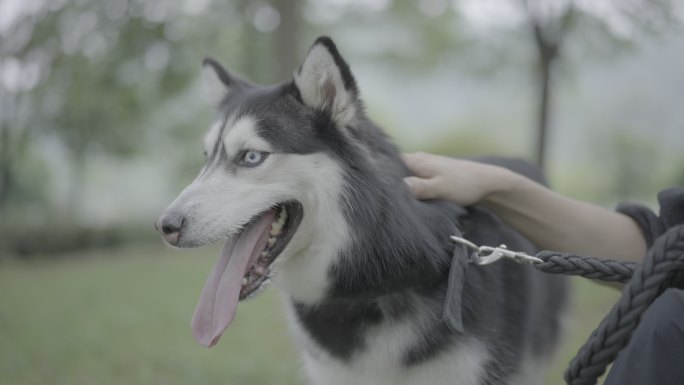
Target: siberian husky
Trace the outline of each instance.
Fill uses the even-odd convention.
[[[429,385],[541,384],[550,357],[559,338],[559,324],[566,297],[565,281],[536,272],[529,267],[504,261],[484,267],[467,266],[468,254],[448,241],[451,234],[464,234],[475,243],[491,245],[506,243],[510,248],[533,253],[535,247],[482,207],[463,208],[445,201],[418,201],[412,197],[402,178],[409,175],[397,149],[378,128],[366,117],[351,70],[329,37],[317,38],[291,81],[271,86],[258,86],[232,75],[213,59],[204,59],[204,74],[218,112],[204,139],[205,166],[160,217],[156,224],[166,242],[174,247],[195,247],[225,240],[219,259],[207,280],[192,320],[193,335],[203,346],[213,346],[233,320],[239,301],[253,297],[271,283],[283,292],[288,302],[288,314],[311,383],[325,385]],[[519,170],[533,172],[524,166]]]

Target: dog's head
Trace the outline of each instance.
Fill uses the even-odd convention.
[[[314,43],[292,81],[273,86],[258,86],[234,76],[212,59],[205,59],[203,68],[208,90],[218,108],[217,118],[204,137],[205,164],[196,179],[186,187],[155,223],[168,244],[177,247],[194,247],[226,240],[220,257],[208,279],[193,318],[193,333],[202,344],[212,346],[233,319],[238,301],[256,294],[272,279],[300,302],[313,302],[325,293],[327,273],[337,251],[348,237],[348,229],[340,206],[343,178],[342,158],[352,158],[359,154],[346,148],[360,136],[352,129],[363,116],[355,80],[330,38],[321,37]]]

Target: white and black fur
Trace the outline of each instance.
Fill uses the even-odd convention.
[[[365,115],[351,71],[329,37],[316,40],[293,80],[272,86],[258,86],[233,76],[212,59],[205,60],[205,73],[218,109],[217,120],[205,139],[206,165],[195,181],[184,190],[161,217],[180,226],[177,247],[193,247],[228,238],[266,208],[292,199],[302,204],[302,221],[291,240],[274,263],[273,282],[289,300],[289,319],[312,384],[329,385],[385,385],[414,384],[447,385],[540,384],[559,337],[561,314],[567,300],[564,280],[539,273],[529,267],[505,261],[482,267],[469,265],[462,280],[463,294],[459,304],[462,315],[462,332],[456,331],[442,319],[452,258],[463,265],[467,254],[455,252],[448,235],[462,234],[475,243],[490,245],[506,244],[512,249],[534,253],[534,246],[485,209],[476,206],[465,208],[441,200],[419,201],[413,198],[402,179],[410,173],[400,159],[399,151]],[[261,165],[251,168],[240,167],[235,158],[250,147],[270,154]],[[505,165],[540,181],[541,175],[525,162],[503,161]]]

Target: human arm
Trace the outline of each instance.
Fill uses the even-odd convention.
[[[626,215],[561,195],[523,176],[498,166],[422,153],[404,155],[404,160],[415,176],[405,178],[413,193],[418,199],[448,199],[464,206],[479,204],[489,209],[541,248],[551,250],[570,252],[578,254],[627,261],[640,262],[646,252],[646,243],[640,229],[634,221]]]

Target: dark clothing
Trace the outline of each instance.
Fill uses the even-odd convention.
[[[684,223],[684,188],[669,188],[658,193],[658,199],[660,206],[660,215],[656,216],[654,212],[645,206],[631,203],[620,204],[616,210],[629,216],[639,225],[646,240],[648,248],[652,246],[655,240],[671,227]]]
[[[669,289],[659,296],[644,314],[639,325],[634,332],[628,344],[619,354],[603,385],[684,385],[684,290],[676,289]]]
[[[629,343],[619,354],[611,370],[607,376],[604,385],[684,385],[684,290],[672,288],[660,295],[644,314]],[[656,216],[651,210],[643,206],[631,204],[619,205],[618,211],[630,216],[641,228],[649,248],[657,238],[670,228],[684,223],[684,188],[673,188],[662,191],[658,196],[660,207],[660,215]],[[681,288],[684,280],[680,278],[672,283]]]

